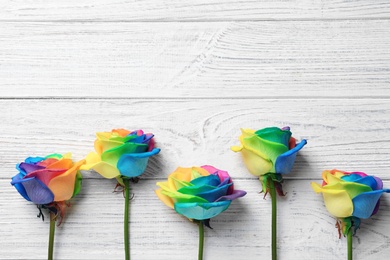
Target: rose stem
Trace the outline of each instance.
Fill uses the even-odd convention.
[[[202,260],[203,258],[203,253],[204,237],[204,226],[203,221],[198,221],[199,229],[199,245],[198,256],[198,260]]]
[[[352,243],[353,245],[352,240],[353,242],[352,235],[352,227],[351,227],[348,232],[347,236],[348,250],[348,260],[352,260],[353,256],[352,258]]]
[[[48,256],[48,260],[52,260],[53,258],[53,247],[54,243],[55,225],[56,219],[55,215],[51,212],[50,213],[50,226],[49,239]]]
[[[125,203],[124,222],[124,238],[125,254],[125,258],[126,260],[130,260],[130,256],[129,239],[129,195],[129,189],[130,191],[129,183],[129,179],[127,178],[123,178],[123,180],[125,187]]]
[[[269,181],[270,185],[270,193],[272,204],[272,260],[276,260],[277,258],[277,202],[276,191],[274,183],[274,182],[270,177]]]

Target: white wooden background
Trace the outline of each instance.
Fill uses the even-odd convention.
[[[0,178],[0,259],[46,259],[49,223],[38,220],[36,207],[22,198],[9,183],[12,176],[16,174],[15,165],[28,156],[72,152],[75,159],[80,159],[93,149],[94,133],[121,127],[132,129],[141,128],[154,133],[161,153],[151,159],[146,172],[132,190],[135,196],[131,203],[131,259],[197,259],[198,228],[161,203],[154,194],[155,183],[165,179],[176,167],[209,164],[228,171],[234,177],[236,188],[247,190],[247,196],[233,202],[229,209],[212,220],[213,230],[206,230],[205,259],[270,259],[270,200],[263,200],[260,183],[246,170],[239,155],[230,151],[229,146],[238,144],[239,127],[259,128],[290,125],[295,137],[308,139],[308,145],[298,154],[295,167],[283,185],[288,196],[278,199],[278,252],[281,260],[346,259],[346,239],[338,239],[335,221],[326,211],[321,197],[311,190],[310,181],[319,181],[323,169],[359,170],[382,177],[390,188],[390,2],[377,0],[335,1],[305,0],[301,1],[279,0],[176,0],[166,1],[104,0],[35,1],[1,0],[0,5]],[[55,231],[55,259],[123,259],[123,196],[112,192],[116,182],[85,171],[82,191],[74,200],[63,224]],[[384,194],[379,214],[363,222],[354,240],[354,255],[357,260],[386,259],[390,253],[390,197]]]

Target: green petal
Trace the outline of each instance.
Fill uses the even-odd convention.
[[[127,143],[122,145],[103,152],[101,156],[102,160],[112,165],[116,166],[118,161],[123,154],[137,153],[141,153],[146,152],[148,148],[148,144],[146,144]]]
[[[273,142],[279,143],[285,145],[286,147],[290,146],[288,145],[292,134],[289,130],[281,130],[280,128],[276,127],[269,127],[257,131],[254,133],[258,136],[266,140]]]
[[[74,191],[72,197],[76,196],[81,190],[82,183],[82,179],[83,177],[81,173],[79,172],[78,171],[76,175],[75,182]]]
[[[188,203],[199,202],[208,203],[208,201],[200,197],[192,195],[184,194],[178,192],[172,191],[162,190],[161,193],[175,200],[175,202],[182,203]]]

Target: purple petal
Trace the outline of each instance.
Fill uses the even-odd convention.
[[[30,200],[36,204],[46,204],[50,203],[54,201],[54,195],[48,187],[42,182],[36,178],[34,177],[30,178],[22,179],[20,183],[22,184]]]
[[[46,168],[45,167],[34,164],[22,163],[24,162],[20,163],[19,167],[21,168],[19,169],[23,169],[26,173],[27,174],[34,171],[42,169]]]
[[[247,193],[246,191],[240,190],[234,190],[234,192],[232,194],[223,196],[216,200],[217,201],[222,201],[233,200],[237,198],[245,196]]]

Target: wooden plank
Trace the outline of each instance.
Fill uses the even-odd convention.
[[[389,143],[390,99],[354,99],[350,100],[328,99],[197,99],[185,100],[175,99],[71,100],[18,100],[0,100],[0,119],[2,123],[0,141],[0,167],[4,172],[0,178],[9,178],[16,173],[15,164],[31,155],[44,155],[55,152],[61,153],[72,152],[76,159],[81,159],[92,150],[96,131],[108,131],[114,128],[141,129],[154,133],[158,146],[163,150],[159,155],[152,158],[144,178],[164,178],[178,166],[188,167],[196,165],[210,164],[229,171],[233,177],[252,178],[244,166],[240,155],[230,151],[230,147],[239,143],[240,128],[249,128],[258,129],[270,126],[291,126],[293,134],[297,139],[308,139],[308,145],[298,154],[291,178],[318,178],[323,170],[337,168],[348,171],[363,171],[389,180]]]
[[[375,20],[371,21],[300,21],[278,22],[156,23],[68,23],[64,22],[50,23],[3,23],[0,32],[0,98],[30,97],[83,97],[116,98],[205,97],[209,98],[218,97],[333,97],[390,97],[390,65],[390,20]]]
[[[333,0],[325,1],[314,0],[296,1],[291,0],[275,1],[271,0],[253,1],[245,0],[241,1],[229,0],[199,0],[195,1],[183,0],[172,0],[163,2],[156,0],[137,1],[101,0],[86,0],[82,1],[72,0],[61,3],[57,3],[47,0],[38,0],[33,2],[4,0],[0,5],[0,20],[35,21],[61,21],[65,20],[76,21],[150,21],[185,21],[256,20],[315,19],[373,18],[389,18],[390,6],[388,1],[378,0],[340,1]]]
[[[103,179],[86,179],[80,194],[74,199],[63,224],[56,229],[55,246],[55,259],[124,259],[122,234],[123,224],[123,195],[112,193],[115,182]],[[284,184],[288,194],[285,198],[278,198],[278,250],[280,259],[324,260],[331,259],[346,259],[347,243],[345,238],[338,239],[337,230],[334,226],[335,220],[326,210],[321,196],[312,191],[308,181],[290,180]],[[133,259],[196,259],[198,240],[197,226],[161,203],[154,194],[156,180],[144,180],[131,186],[135,196],[131,203],[130,225],[131,253]],[[247,196],[233,202],[229,209],[211,220],[212,230],[205,229],[205,259],[239,259],[244,255],[247,260],[270,259],[270,227],[271,201],[258,194],[260,187],[256,180],[237,179],[235,183],[236,187],[248,191]],[[0,253],[0,259],[46,259],[49,223],[36,218],[37,210],[34,205],[26,201],[9,185],[7,180],[0,180],[1,189],[0,204],[3,210],[0,215],[1,233],[3,237]],[[382,196],[382,204],[377,215],[371,219],[362,221],[361,227],[354,239],[354,254],[360,259],[385,259],[390,252],[388,230],[390,214],[390,196]],[[386,181],[385,186],[390,187],[390,182]]]

